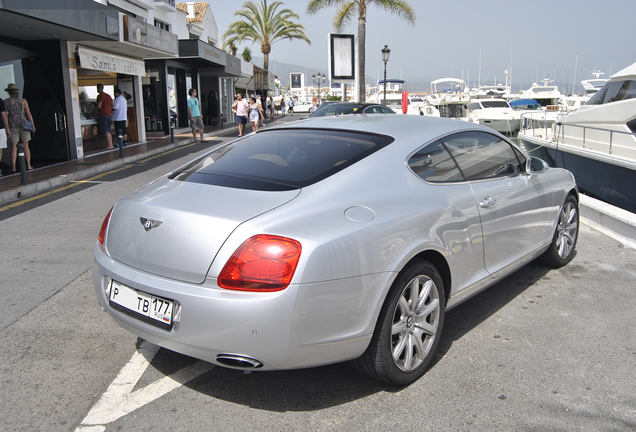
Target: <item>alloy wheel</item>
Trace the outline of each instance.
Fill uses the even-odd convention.
[[[411,280],[403,289],[394,311],[391,332],[392,356],[397,367],[404,372],[410,372],[416,369],[423,363],[433,346],[439,329],[440,311],[439,291],[433,280],[427,276],[420,275]]]
[[[576,238],[578,231],[577,207],[571,202],[566,202],[561,211],[557,228],[557,252],[560,258],[564,259],[570,255],[576,243]]]

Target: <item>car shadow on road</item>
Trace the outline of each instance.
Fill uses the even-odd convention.
[[[438,347],[436,356],[430,367],[434,367],[437,362],[450,350],[454,342],[458,340],[492,316],[524,292],[528,288],[544,277],[549,272],[551,268],[534,261],[498,282],[475,296],[446,313],[442,338]]]
[[[190,389],[216,399],[257,409],[276,412],[299,411],[313,411],[341,405],[381,392],[393,393],[401,391],[405,388],[381,384],[355,371],[347,362],[320,367],[287,371],[247,372],[217,367],[184,385]],[[453,343],[481,324],[547,274],[550,269],[537,263],[531,263],[483,292],[450,311],[446,314],[445,326],[437,353],[430,367],[434,367],[452,347]],[[151,363],[159,372],[167,374],[173,373],[178,368],[197,361],[191,358],[162,349],[159,356]]]

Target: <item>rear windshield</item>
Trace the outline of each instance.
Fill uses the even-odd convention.
[[[219,148],[196,160],[191,164],[172,174],[171,179],[245,189],[272,191],[292,190],[308,186],[332,175],[348,167],[391,143],[394,139],[386,136],[355,132],[328,130],[291,129],[287,130],[266,130],[250,135],[239,141]]]

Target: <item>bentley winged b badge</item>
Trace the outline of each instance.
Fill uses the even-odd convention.
[[[153,228],[157,227],[163,223],[162,221],[158,221],[144,218],[140,216],[140,221],[144,227],[145,231],[149,231]]]

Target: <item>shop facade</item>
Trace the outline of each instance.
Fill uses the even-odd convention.
[[[252,64],[243,62],[241,77],[235,80],[234,84],[237,92],[242,93],[247,99],[248,97],[260,95],[264,101],[270,96],[274,96],[276,91],[276,75],[273,73]]]
[[[95,97],[97,84],[103,84],[106,92],[113,96],[114,87],[120,87],[127,100],[129,142],[146,141],[146,133],[142,86],[146,76],[144,59],[178,57],[178,39],[176,35],[93,0],[1,0],[0,5],[0,83],[2,90],[13,81],[20,89],[20,96],[27,99],[37,130],[29,144],[32,164],[37,167],[80,158],[105,149],[106,145],[105,137],[98,133]],[[9,151],[4,151],[2,160],[4,170],[10,164]]]
[[[145,105],[145,101],[152,102],[152,94],[147,93],[148,89],[144,89],[144,83],[149,81],[144,58],[172,56],[176,58],[178,53],[178,40],[176,35],[131,16],[120,13],[119,18],[120,39],[116,45],[90,41],[68,42],[68,51],[75,54],[75,61],[69,59],[69,84],[71,105],[73,108],[69,126],[77,137],[74,158],[80,158],[92,153],[105,150],[107,145],[105,135],[100,133],[98,126],[97,93],[97,84],[103,84],[104,92],[114,98],[114,89],[119,88],[127,103],[127,115],[128,143],[144,142],[147,138],[146,131],[157,125],[157,119],[150,115]],[[113,143],[117,142],[114,126],[110,126]],[[135,53],[143,58],[130,56]]]
[[[194,88],[198,91],[201,109],[205,125],[215,125],[230,118],[233,98],[233,78],[240,76],[240,60],[220,49],[198,39],[179,40],[179,58],[169,59],[145,60],[147,78],[143,82],[144,103],[146,107],[146,119],[150,121],[146,129],[148,136],[169,134],[170,120],[179,128],[189,127],[187,103],[189,89]]]
[[[8,83],[15,83],[19,89],[20,97],[27,99],[36,127],[36,132],[29,143],[32,164],[36,167],[66,161],[75,157],[76,136],[68,128],[68,113],[73,110],[66,95],[70,93],[68,77],[69,59],[74,59],[74,53],[68,50],[67,40],[86,40],[109,44],[119,41],[119,12],[90,0],[2,0],[0,4],[0,91],[7,87]],[[4,151],[1,168],[7,169],[11,164],[9,151]],[[3,92],[2,98],[6,99],[9,95]]]

